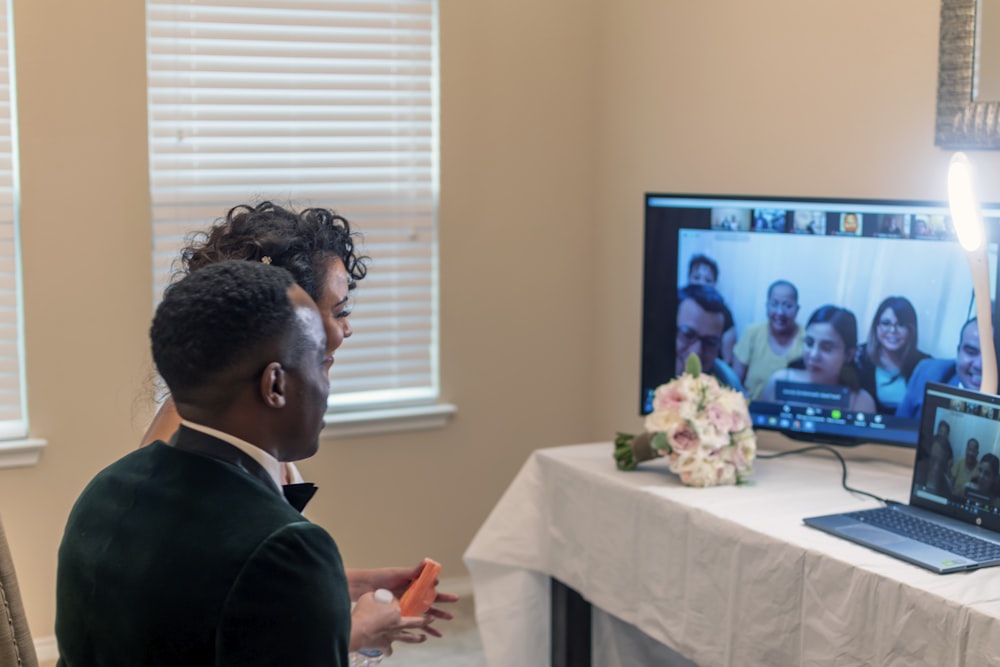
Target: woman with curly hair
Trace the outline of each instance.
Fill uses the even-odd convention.
[[[328,351],[332,354],[352,333],[349,321],[348,296],[367,272],[365,264],[368,258],[357,254],[354,242],[357,236],[346,219],[326,209],[310,208],[298,213],[266,201],[255,206],[242,205],[232,208],[224,219],[216,222],[209,230],[194,234],[180,253],[180,268],[174,278],[180,277],[207,265],[227,260],[261,261],[285,268],[316,303],[321,313],[328,342]],[[143,445],[158,439],[167,440],[181,422],[169,396],[155,416],[142,440]],[[294,466],[284,466],[283,471],[287,481],[296,481]]]
[[[228,260],[244,260],[272,264],[286,269],[315,302],[321,314],[327,339],[327,352],[331,356],[351,334],[349,296],[366,274],[366,257],[359,254],[355,246],[358,235],[344,218],[324,208],[308,208],[298,212],[267,201],[254,205],[238,205],[208,230],[193,235],[180,255],[180,266],[175,278],[209,265]],[[402,618],[397,605],[375,604],[372,593],[379,588],[387,588],[398,598],[422,570],[422,563],[415,568],[346,569],[351,599],[358,602],[352,613],[351,651],[361,648],[389,648],[394,640],[413,643],[425,640],[425,633],[440,637],[439,632],[428,624],[434,618],[449,620],[452,615],[433,606],[424,617]],[[163,402],[142,439],[143,446],[158,440],[168,441],[182,422],[169,395]],[[281,463],[282,483],[295,483],[303,481],[293,463]],[[458,596],[439,592],[436,602],[455,602]]]

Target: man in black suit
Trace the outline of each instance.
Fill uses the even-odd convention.
[[[71,512],[58,555],[56,633],[63,666],[121,666],[346,666],[350,631],[350,597],[338,548],[326,530],[307,521],[282,495],[278,462],[302,460],[315,453],[326,407],[330,363],[322,321],[315,304],[283,268],[236,260],[198,269],[168,289],[152,323],[151,336],[154,362],[175,400],[183,424],[168,444],[160,441],[129,454],[99,473],[83,492]]]

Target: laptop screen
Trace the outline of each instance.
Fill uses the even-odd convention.
[[[910,503],[996,530],[1000,530],[1000,398],[937,383],[927,383],[913,476]]]

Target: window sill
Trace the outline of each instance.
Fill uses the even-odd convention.
[[[38,463],[42,451],[48,442],[44,439],[32,438],[25,438],[0,442],[0,468],[31,467]]]
[[[457,409],[455,405],[447,403],[431,405],[365,410],[337,413],[328,413],[325,418],[326,427],[323,432],[323,438],[333,438],[383,434],[395,432],[443,428]]]

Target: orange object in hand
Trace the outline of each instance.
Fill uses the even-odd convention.
[[[441,565],[432,559],[424,558],[424,566],[419,576],[410,585],[400,598],[400,614],[405,617],[422,615],[431,607],[436,598],[436,586],[438,577],[441,571]]]

